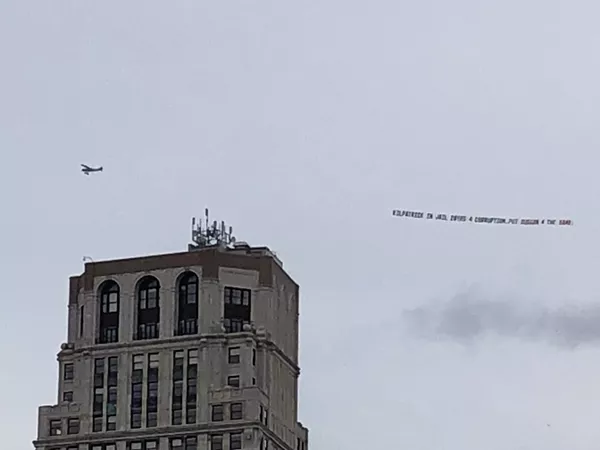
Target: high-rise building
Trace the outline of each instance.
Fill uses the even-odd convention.
[[[186,252],[86,263],[84,273],[70,278],[67,339],[58,355],[59,375],[57,405],[39,407],[38,438],[33,444],[39,450],[307,450],[308,430],[297,421],[298,387],[299,287],[286,272],[277,256],[266,247],[251,247],[243,242],[234,243],[223,227],[195,228],[194,243]]]

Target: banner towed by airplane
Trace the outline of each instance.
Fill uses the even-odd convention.
[[[486,216],[464,215],[455,214],[435,213],[418,211],[400,210],[392,210],[392,216],[402,218],[428,220],[467,223],[486,224],[536,226],[573,226],[573,220],[566,218],[519,218],[495,216],[496,217]]]

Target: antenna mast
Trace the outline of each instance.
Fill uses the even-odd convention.
[[[214,247],[231,248],[236,241],[233,235],[233,230],[231,226],[227,229],[223,220],[219,226],[215,220],[211,225],[209,218],[209,212],[208,208],[205,208],[204,220],[200,219],[192,218],[192,241],[191,248],[199,249],[200,248]]]

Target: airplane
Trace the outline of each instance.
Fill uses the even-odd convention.
[[[81,164],[82,169],[81,169],[84,174],[88,175],[92,172],[99,172],[103,171],[103,167],[101,166],[97,168],[93,168],[84,164]]]

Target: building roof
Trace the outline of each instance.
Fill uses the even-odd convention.
[[[93,289],[94,279],[99,276],[106,277],[117,275],[182,267],[202,266],[202,272],[203,278],[218,279],[220,267],[259,271],[259,285],[271,287],[273,283],[273,275],[282,276],[298,289],[298,285],[283,268],[280,260],[266,247],[246,247],[230,249],[217,247],[195,248],[190,247],[190,251],[173,253],[151,255],[86,263],[84,271],[81,275],[70,277],[70,297],[72,302],[81,288],[87,291]]]

